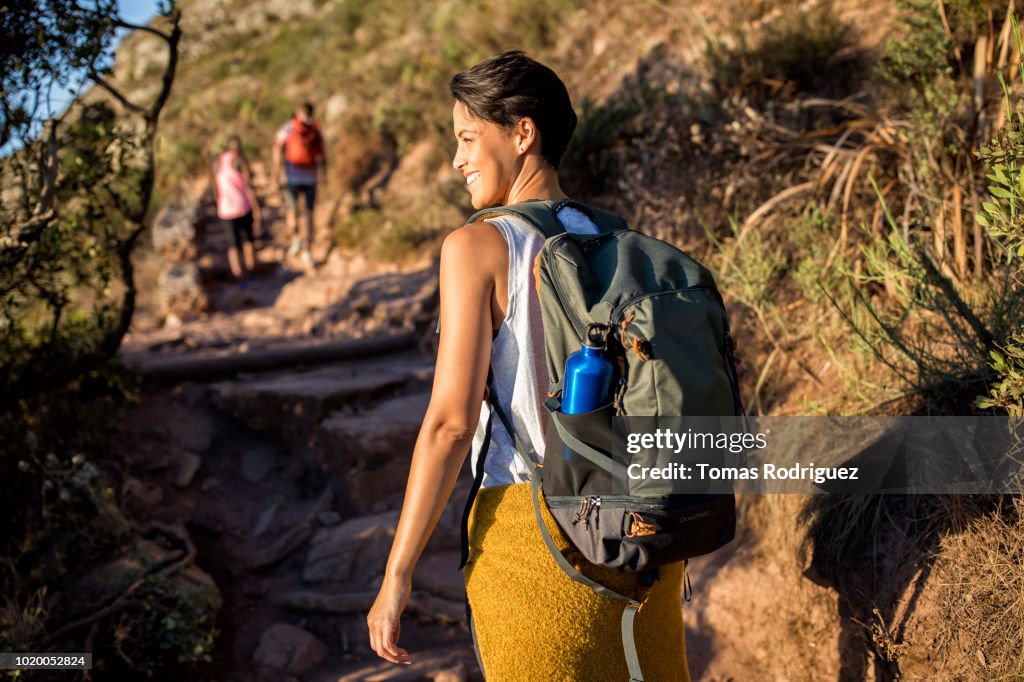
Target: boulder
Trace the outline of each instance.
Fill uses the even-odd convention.
[[[181,448],[199,455],[205,454],[211,446],[216,428],[208,411],[175,404],[165,404],[161,406],[159,416],[161,429],[169,441],[173,441]]]
[[[286,623],[279,623],[269,627],[261,636],[259,644],[252,659],[258,665],[286,672],[290,674],[300,676],[321,662],[327,655],[328,649],[318,638],[302,628]]]
[[[459,551],[451,550],[447,551],[425,553],[417,564],[412,581],[413,590],[423,591],[448,600],[461,603],[465,601],[465,586],[463,576],[459,569],[461,555]]]
[[[311,539],[303,574],[304,582],[337,582],[346,584],[346,590],[371,584],[383,571],[397,525],[398,511],[360,517],[335,526],[318,530]]]
[[[157,286],[157,296],[160,307],[164,313],[173,313],[179,315],[196,315],[208,309],[209,301],[202,287],[200,273],[198,266],[192,262],[170,264],[159,276]]]
[[[310,309],[324,309],[344,300],[352,286],[352,279],[340,277],[322,277],[300,276],[287,284],[282,288],[273,306],[276,313],[289,318],[294,318],[306,315]]]
[[[177,487],[182,488],[188,487],[192,482],[195,476],[202,464],[202,459],[197,455],[191,452],[187,452],[180,453],[177,471],[174,482]]]
[[[361,464],[350,470],[346,480],[350,499],[364,513],[378,512],[400,508],[403,499],[409,472],[412,449],[410,445],[407,450],[396,452],[391,459],[373,469],[367,469]]]
[[[152,224],[152,241],[154,249],[167,262],[184,262],[193,260],[196,256],[195,238],[196,234],[196,226],[199,216],[199,207],[197,202],[188,200],[167,203],[158,213]]]
[[[263,446],[257,446],[246,450],[242,457],[241,467],[244,478],[252,483],[258,483],[262,481],[272,469],[275,463],[275,456],[273,451],[269,447]]]

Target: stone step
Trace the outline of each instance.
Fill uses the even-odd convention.
[[[219,383],[212,387],[214,401],[221,410],[252,430],[280,433],[306,443],[310,441],[320,421],[329,413],[346,407],[354,411],[399,390],[427,385],[432,374],[432,359],[415,353],[404,353],[390,356],[323,366],[301,371],[287,372],[246,381],[242,380]]]
[[[429,401],[429,392],[421,391],[416,393],[400,396],[354,412],[336,410],[328,414],[317,430],[317,442],[327,461],[333,468],[339,465],[344,469],[373,470],[396,464],[408,471],[408,465]],[[405,475],[396,469],[393,474],[404,479]]]
[[[317,341],[289,339],[279,339],[277,343],[261,342],[258,347],[249,348],[249,343],[237,343],[244,340],[244,330],[250,326],[243,317],[242,324],[231,323],[230,334],[218,333],[213,335],[226,338],[229,346],[220,352],[184,353],[172,353],[141,351],[126,352],[121,356],[124,362],[150,381],[178,384],[188,380],[211,382],[224,376],[247,372],[262,371],[267,373],[265,377],[279,376],[283,371],[292,368],[331,364],[333,368],[342,364],[363,361],[371,371],[376,362],[390,363],[392,354],[403,353],[407,355],[422,339],[411,333],[388,334],[355,339],[348,338],[338,341]],[[266,320],[269,329],[277,328],[282,323],[272,316]],[[164,342],[189,341],[180,338],[182,333],[174,332]],[[209,336],[203,329],[192,328],[196,337]],[[198,343],[185,343],[186,347],[198,347]]]

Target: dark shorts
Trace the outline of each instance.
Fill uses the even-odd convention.
[[[254,219],[251,211],[245,215],[234,219],[230,219],[226,221],[230,225],[233,235],[236,248],[241,251],[244,241],[253,242],[253,225]]]
[[[304,205],[307,210],[312,211],[316,197],[316,185],[303,185],[287,184],[285,194],[284,192],[286,205],[289,211],[295,211],[297,206],[298,197],[304,194]]]

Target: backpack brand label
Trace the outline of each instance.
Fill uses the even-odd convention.
[[[679,517],[678,522],[681,523],[687,523],[698,519],[705,518],[710,516],[710,512],[706,510],[685,516]]]

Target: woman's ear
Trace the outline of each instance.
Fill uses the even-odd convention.
[[[539,138],[539,132],[535,123],[530,117],[522,117],[516,125],[514,132],[514,139],[516,146],[516,150],[520,155],[526,153]]]

